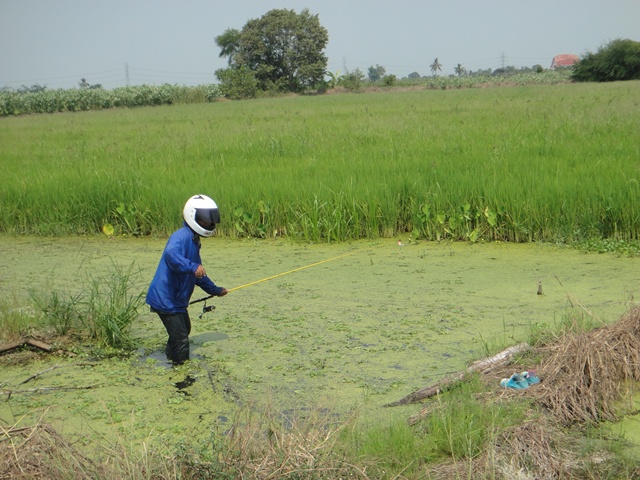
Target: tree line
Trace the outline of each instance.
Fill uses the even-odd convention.
[[[322,91],[341,82],[346,86],[363,81],[366,77],[361,70],[356,69],[341,76],[327,72],[327,58],[323,52],[329,38],[328,32],[320,23],[318,17],[305,8],[299,15],[293,10],[273,9],[258,19],[249,20],[240,31],[231,27],[214,39],[220,50],[220,58],[228,58],[228,67],[214,72],[220,83],[222,94],[230,98],[243,98],[254,97],[260,92],[282,92],[303,93],[311,90]],[[596,53],[588,53],[573,67],[571,79],[575,81],[606,81],[640,79],[640,42],[619,39],[601,47]],[[541,73],[545,70],[541,65],[519,68],[508,66],[493,70],[467,71],[459,62],[454,69],[455,76],[511,75],[521,73]],[[384,66],[373,65],[368,68],[368,80],[390,86],[397,82],[396,75],[388,75]],[[442,70],[442,65],[437,56],[428,67],[434,77]],[[423,78],[419,73],[411,72],[409,79]]]
[[[399,80],[394,74],[387,74],[385,67],[380,65],[370,66],[367,77],[359,68],[340,74],[327,71],[328,59],[324,52],[329,36],[327,29],[321,25],[318,17],[305,8],[299,13],[286,9],[274,9],[257,19],[250,19],[241,29],[229,28],[215,38],[215,42],[220,49],[219,57],[227,59],[227,67],[215,71],[220,95],[232,99],[252,98],[264,94],[323,92],[330,88],[342,86],[349,90],[359,90],[365,80],[385,86],[395,86]],[[587,52],[571,69],[570,80],[578,82],[589,81],[602,82],[640,79],[640,42],[627,39],[616,39],[602,46],[595,52]],[[513,66],[475,71],[469,71],[458,62],[451,77],[477,77],[540,73],[545,70],[540,64],[518,69]],[[36,84],[30,87],[22,86],[16,93],[41,93],[48,89],[45,85]],[[436,77],[443,67],[437,56],[429,66],[432,77]],[[78,84],[81,90],[103,89],[100,84],[91,84],[84,77]],[[407,80],[425,79],[417,71],[408,75]],[[2,88],[0,93],[14,90]]]

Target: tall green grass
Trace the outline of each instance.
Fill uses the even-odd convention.
[[[638,81],[607,84],[554,85],[331,95],[48,115],[0,119],[0,233],[51,235],[98,233],[105,224],[113,225],[116,234],[166,235],[179,225],[181,206],[192,193],[202,192],[214,197],[222,210],[221,235],[270,237],[282,234],[314,242],[397,236],[438,239],[574,242],[602,238],[637,240],[640,233],[638,168],[640,119],[636,112],[640,96]]]
[[[50,327],[59,335],[73,334],[93,340],[98,347],[125,350],[133,350],[137,344],[131,334],[131,325],[138,316],[138,312],[143,303],[143,295],[134,285],[135,270],[133,264],[126,268],[114,262],[110,273],[100,277],[90,276],[81,290],[76,293],[63,292],[55,289],[30,289],[29,293],[36,311],[40,312],[40,325]],[[0,330],[0,337],[20,330],[23,324],[10,322]],[[12,319],[0,303],[0,318]]]

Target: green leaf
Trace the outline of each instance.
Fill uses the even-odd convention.
[[[108,236],[112,236],[114,233],[114,228],[111,224],[107,223],[103,225],[102,230],[103,233]]]
[[[270,209],[269,205],[267,204],[262,200],[258,202],[258,207],[259,211],[263,214],[269,213]]]
[[[490,207],[486,207],[484,211],[484,213],[486,217],[489,224],[493,227],[495,227],[497,223],[497,213],[489,208]]]

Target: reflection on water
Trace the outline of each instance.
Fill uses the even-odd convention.
[[[183,390],[190,386],[194,384],[196,380],[196,378],[191,375],[187,375],[183,380],[175,383],[177,390],[181,393],[185,395],[191,395],[187,392]]]
[[[164,351],[155,351],[147,354],[144,349],[138,349],[138,353],[140,356],[140,363],[147,363],[149,359],[154,360],[157,365],[168,369],[172,367],[172,363],[168,360]]]
[[[191,336],[189,341],[193,344],[198,345],[202,345],[209,342],[213,342],[217,341],[226,340],[229,338],[229,335],[224,333],[218,332],[208,332],[200,334]]]

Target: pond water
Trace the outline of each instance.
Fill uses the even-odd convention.
[[[398,243],[397,239],[334,245],[302,245],[281,240],[248,240],[204,239],[201,253],[207,273],[216,283],[234,291],[212,302],[216,309],[201,316],[203,303],[192,306],[191,363],[172,369],[162,354],[167,335],[157,316],[143,308],[133,330],[141,348],[129,358],[97,361],[63,352],[58,355],[40,355],[23,363],[4,355],[0,385],[15,392],[0,403],[0,421],[6,425],[34,422],[42,418],[66,432],[93,439],[98,433],[132,441],[186,435],[192,438],[228,424],[238,406],[271,405],[284,413],[323,409],[341,415],[356,409],[375,419],[412,416],[421,406],[382,407],[469,364],[494,350],[526,340],[532,326],[558,323],[572,305],[580,305],[603,322],[616,321],[640,296],[638,277],[640,259],[604,254],[588,254],[562,247],[534,244]],[[89,280],[107,274],[115,265],[134,266],[136,288],[144,292],[152,277],[166,240],[162,239],[87,237],[56,239],[0,237],[0,291],[18,307],[30,304],[28,289],[81,292]],[[24,380],[53,366],[60,366],[23,385]],[[25,390],[52,387],[66,389],[29,392]],[[195,291],[193,299],[206,295]]]

